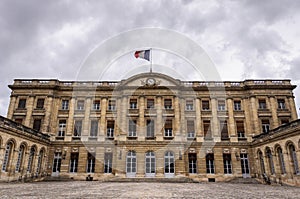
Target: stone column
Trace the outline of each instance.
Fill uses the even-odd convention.
[[[255,96],[251,96],[250,98],[251,104],[250,108],[252,111],[252,131],[255,135],[260,134],[260,126],[258,116],[257,108],[256,104],[256,100]],[[252,136],[251,134],[250,136]]]
[[[202,120],[201,115],[200,98],[196,98],[195,102],[195,106],[196,120],[196,126],[195,130],[197,141],[198,142],[203,142],[203,136],[204,136],[202,128]]]
[[[278,118],[277,113],[277,103],[275,99],[275,96],[270,96],[270,105],[272,116],[273,124],[272,129],[273,129],[279,126]]]
[[[138,139],[139,141],[144,140],[146,134],[145,127],[145,120],[144,116],[145,110],[145,98],[144,96],[140,96],[139,99],[138,107],[139,109],[139,116],[137,124],[138,125],[137,128],[137,133]]]
[[[236,128],[234,117],[234,113],[233,109],[234,109],[233,105],[233,101],[232,98],[227,98],[227,102],[228,118],[228,132],[230,139],[231,142],[236,142],[238,141],[237,137]]]
[[[144,177],[145,175],[145,153],[143,151],[139,150],[136,151],[137,167],[137,177]]]
[[[30,127],[32,118],[32,113],[34,105],[34,96],[32,95],[30,95],[27,103],[26,109],[27,109],[25,121],[24,125],[28,127]]]
[[[71,140],[73,133],[74,118],[75,100],[76,100],[75,98],[71,98],[69,106],[69,116],[67,122],[66,136],[65,141],[71,141]],[[85,127],[85,122],[86,122],[84,119],[84,123],[83,127]]]
[[[87,160],[88,152],[86,148],[87,147],[79,147],[79,151],[78,164],[78,174],[82,174],[84,175],[86,174],[86,170]]]
[[[96,159],[95,169],[95,173],[98,173],[103,174],[104,172],[104,160],[105,148],[103,147],[97,147],[96,150],[96,155],[95,159]]]
[[[163,140],[164,132],[163,133],[164,129],[163,127],[164,123],[163,125],[162,109],[163,105],[162,102],[162,98],[161,96],[157,96],[156,101],[156,106],[155,106],[157,111],[157,113],[156,111],[157,117],[155,127],[155,133],[156,139],[157,141],[161,141]]]
[[[101,111],[100,126],[100,136],[102,140],[104,140],[106,136],[106,131],[105,133],[106,127],[106,118],[107,102],[107,98],[102,98],[101,101]]]
[[[296,107],[295,105],[294,96],[289,96],[288,99],[288,101],[291,113],[291,118],[292,122],[293,120],[297,120],[298,116],[297,115]]]
[[[252,141],[252,138],[249,134],[253,130],[251,126],[251,114],[250,109],[251,111],[251,105],[248,98],[244,98],[243,100],[244,116],[245,114],[244,124],[245,124],[244,128],[245,132],[245,137],[246,135],[247,139],[249,142]],[[250,138],[251,140],[249,140]]]
[[[175,95],[174,104],[174,125],[173,123],[174,128],[174,132],[175,140],[177,141],[181,141],[180,136],[184,136],[186,131],[186,123],[184,114],[185,112],[184,99],[180,99],[176,96]]]
[[[7,117],[8,119],[12,119],[13,117],[13,113],[16,108],[16,101],[17,97],[13,95],[11,95],[10,98],[9,109],[8,107]]]
[[[123,134],[123,131],[125,131],[124,127],[122,127],[123,119],[124,121],[123,114],[123,104],[122,99],[121,97],[117,97],[116,102],[116,106],[118,106],[116,115],[117,117],[115,119],[115,133],[114,133],[116,138],[120,139],[120,134]],[[125,139],[124,137],[123,139]]]
[[[42,128],[42,132],[50,133],[50,120],[51,112],[53,111],[52,108],[53,97],[54,96],[50,95],[45,99],[45,115]]]
[[[128,128],[127,110],[128,108],[128,98],[127,96],[123,96],[122,98],[121,113],[121,129],[120,133],[124,136],[126,137],[127,136]]]
[[[211,127],[212,137],[213,137],[215,141],[220,141],[220,136],[218,123],[217,108],[217,99],[215,98],[211,98],[212,112],[212,123]]]
[[[219,174],[223,175],[224,173],[223,158],[223,152],[222,148],[214,148],[214,158],[215,170],[215,174]]]

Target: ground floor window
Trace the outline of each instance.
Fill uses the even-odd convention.
[[[151,175],[155,174],[155,170],[156,164],[155,166],[156,162],[155,159],[155,155],[153,151],[148,151],[147,153],[146,151],[145,158],[145,171],[146,175]]]
[[[284,174],[286,173],[286,169],[285,166],[283,153],[281,148],[278,148],[277,150],[278,158],[280,165],[281,173]]]
[[[112,153],[105,153],[104,160],[104,173],[112,173]]]
[[[44,152],[42,149],[39,153],[38,157],[38,161],[36,171],[37,175],[38,174],[41,172],[42,164],[43,160]]]
[[[70,162],[70,173],[76,173],[78,170],[78,158],[79,154],[77,153],[71,153]]]
[[[87,173],[94,173],[95,171],[95,153],[88,153],[87,164]]]
[[[224,170],[224,174],[232,174],[232,165],[231,158],[231,154],[223,154],[223,160]]]
[[[136,153],[135,151],[130,151],[127,153],[126,164],[126,172],[127,174],[131,174],[135,175],[136,171],[137,167],[136,169],[137,164]]]
[[[241,153],[240,156],[241,162],[242,174],[250,174],[249,164],[248,155],[245,153]]]
[[[214,168],[214,154],[212,153],[210,153],[206,155],[206,172],[209,174],[213,174],[215,173]]]
[[[300,173],[298,163],[296,151],[294,145],[290,144],[292,145],[289,145],[289,150],[292,163],[294,171],[295,174],[299,174]]]
[[[189,168],[189,173],[197,173],[197,157],[196,153],[190,153],[189,155],[188,153]]]
[[[261,151],[260,151],[258,155],[259,155],[260,166],[261,170],[261,174],[264,174],[265,173],[265,169],[263,155]]]
[[[35,149],[33,146],[30,151],[29,157],[28,161],[27,172],[31,173],[34,160],[35,153]]]
[[[62,155],[61,157],[61,152],[55,152],[54,157],[53,163],[53,167],[52,171],[55,172],[60,172],[61,163]]]
[[[171,151],[165,153],[165,159],[164,157],[165,161],[164,161],[165,163],[165,174],[174,174],[175,168],[175,163],[174,156],[173,152],[169,152]]]
[[[22,167],[23,158],[25,149],[24,145],[21,145],[18,152],[18,157],[16,167],[16,172],[20,172]]]
[[[2,165],[2,171],[7,171],[8,166],[10,161],[10,158],[13,146],[12,142],[8,142],[10,143],[7,143],[5,150],[4,159]]]

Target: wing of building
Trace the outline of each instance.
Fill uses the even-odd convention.
[[[237,178],[255,178],[273,182],[300,185],[299,167],[300,153],[299,147],[300,133],[293,93],[294,86],[287,80],[248,80],[237,82],[183,81],[158,73],[142,73],[121,81],[61,81],[53,79],[47,80],[32,79],[28,80],[17,79],[8,87],[12,90],[7,118],[1,117],[0,124],[0,181],[10,181],[23,179],[58,178],[83,180],[87,179],[100,180],[135,178],[175,179],[173,180],[190,179],[197,181],[227,181]]]

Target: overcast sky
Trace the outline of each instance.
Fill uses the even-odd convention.
[[[0,0],[0,115],[6,115],[8,107],[10,92],[7,85],[13,83],[14,78],[56,78],[62,80],[78,80],[78,71],[82,70],[82,64],[95,48],[111,38],[124,32],[142,28],[158,28],[179,33],[196,42],[207,54],[215,65],[222,80],[240,81],[246,79],[260,78],[281,79],[291,79],[293,84],[300,86],[300,1],[294,0],[197,0],[161,0],[109,0],[89,1],[51,0],[45,1],[35,0]],[[135,60],[130,50],[134,51],[135,49],[127,49],[127,53],[110,63],[110,75],[102,77],[107,79],[118,80],[122,77],[118,71],[145,64],[142,60]],[[171,53],[170,51],[154,50],[153,60],[154,64],[165,66],[171,70],[182,71],[186,70],[187,61]],[[297,105],[300,105],[300,88],[296,88],[295,92]]]

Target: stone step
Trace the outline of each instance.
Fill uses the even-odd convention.
[[[149,182],[149,183],[153,182],[170,183],[193,183],[194,181],[192,179],[188,178],[181,177],[179,178],[120,178],[116,177],[114,178],[104,179],[103,182]]]
[[[227,182],[231,183],[244,184],[261,184],[259,181],[254,178],[235,178],[229,181]]]

